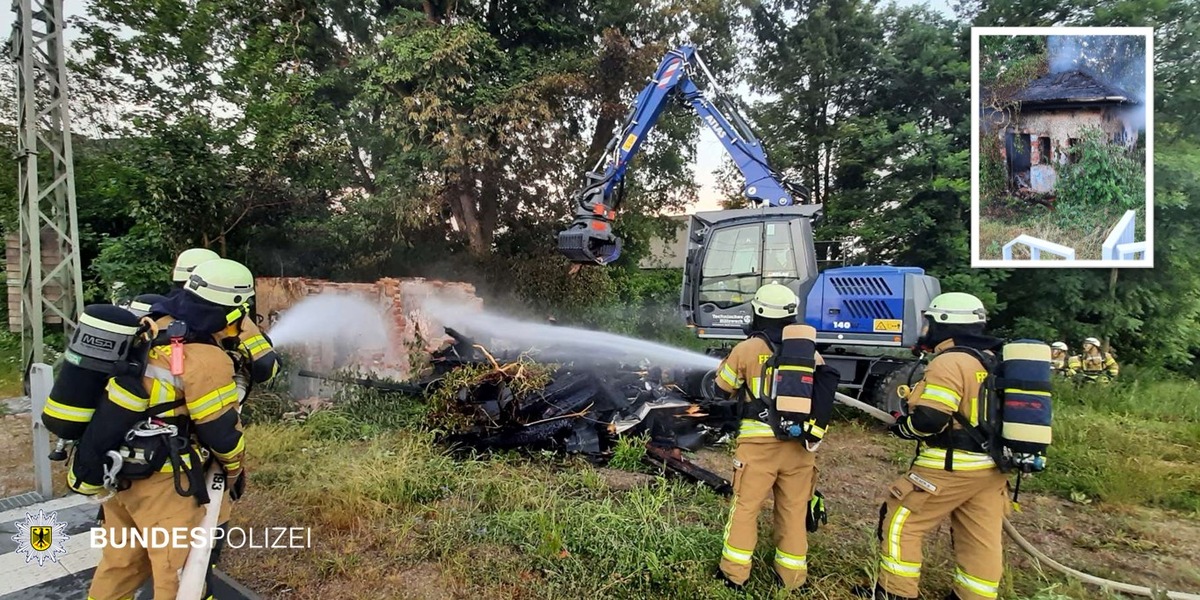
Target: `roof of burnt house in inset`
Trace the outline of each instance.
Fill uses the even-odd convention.
[[[1090,104],[1105,103],[1132,104],[1139,103],[1129,93],[1117,86],[1102,82],[1093,76],[1081,71],[1066,71],[1047,75],[1034,80],[1013,98],[1025,105],[1064,104]]]

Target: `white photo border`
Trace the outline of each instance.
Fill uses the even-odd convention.
[[[1153,144],[1154,96],[1153,65],[1154,39],[1152,27],[971,27],[971,268],[1154,268]],[[1060,260],[1047,261],[1015,260],[984,260],[979,258],[979,215],[980,197],[979,178],[980,148],[979,123],[980,118],[979,77],[980,56],[978,39],[982,36],[1049,36],[1054,35],[1097,36],[1144,36],[1146,55],[1145,82],[1145,171],[1146,223],[1145,228],[1147,251],[1141,260]]]

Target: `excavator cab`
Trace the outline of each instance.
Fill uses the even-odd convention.
[[[805,313],[804,303],[817,276],[812,229],[812,221],[821,215],[822,205],[795,205],[696,213],[690,217],[688,244],[680,304],[688,325],[702,338],[745,340],[752,317],[750,302],[761,285],[772,282],[783,284],[795,291],[800,299],[800,315]]]

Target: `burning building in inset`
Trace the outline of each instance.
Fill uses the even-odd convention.
[[[1070,70],[1044,76],[1032,81],[1012,98],[1016,111],[987,110],[984,117],[990,129],[1001,139],[1010,186],[1016,189],[1027,188],[1039,193],[1052,192],[1057,184],[1057,168],[1076,159],[1070,149],[1078,143],[1087,129],[1099,129],[1109,142],[1131,148],[1136,144],[1143,119],[1144,107],[1136,96],[1113,84],[1104,82],[1084,71]]]

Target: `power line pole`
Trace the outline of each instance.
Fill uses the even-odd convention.
[[[20,204],[22,351],[27,382],[30,364],[43,362],[46,323],[61,324],[68,335],[73,331],[82,308],[81,264],[78,243],[78,223],[74,179],[63,20],[63,0],[13,0],[16,17],[10,42],[10,54],[17,67],[18,138],[16,159],[18,163]]]

